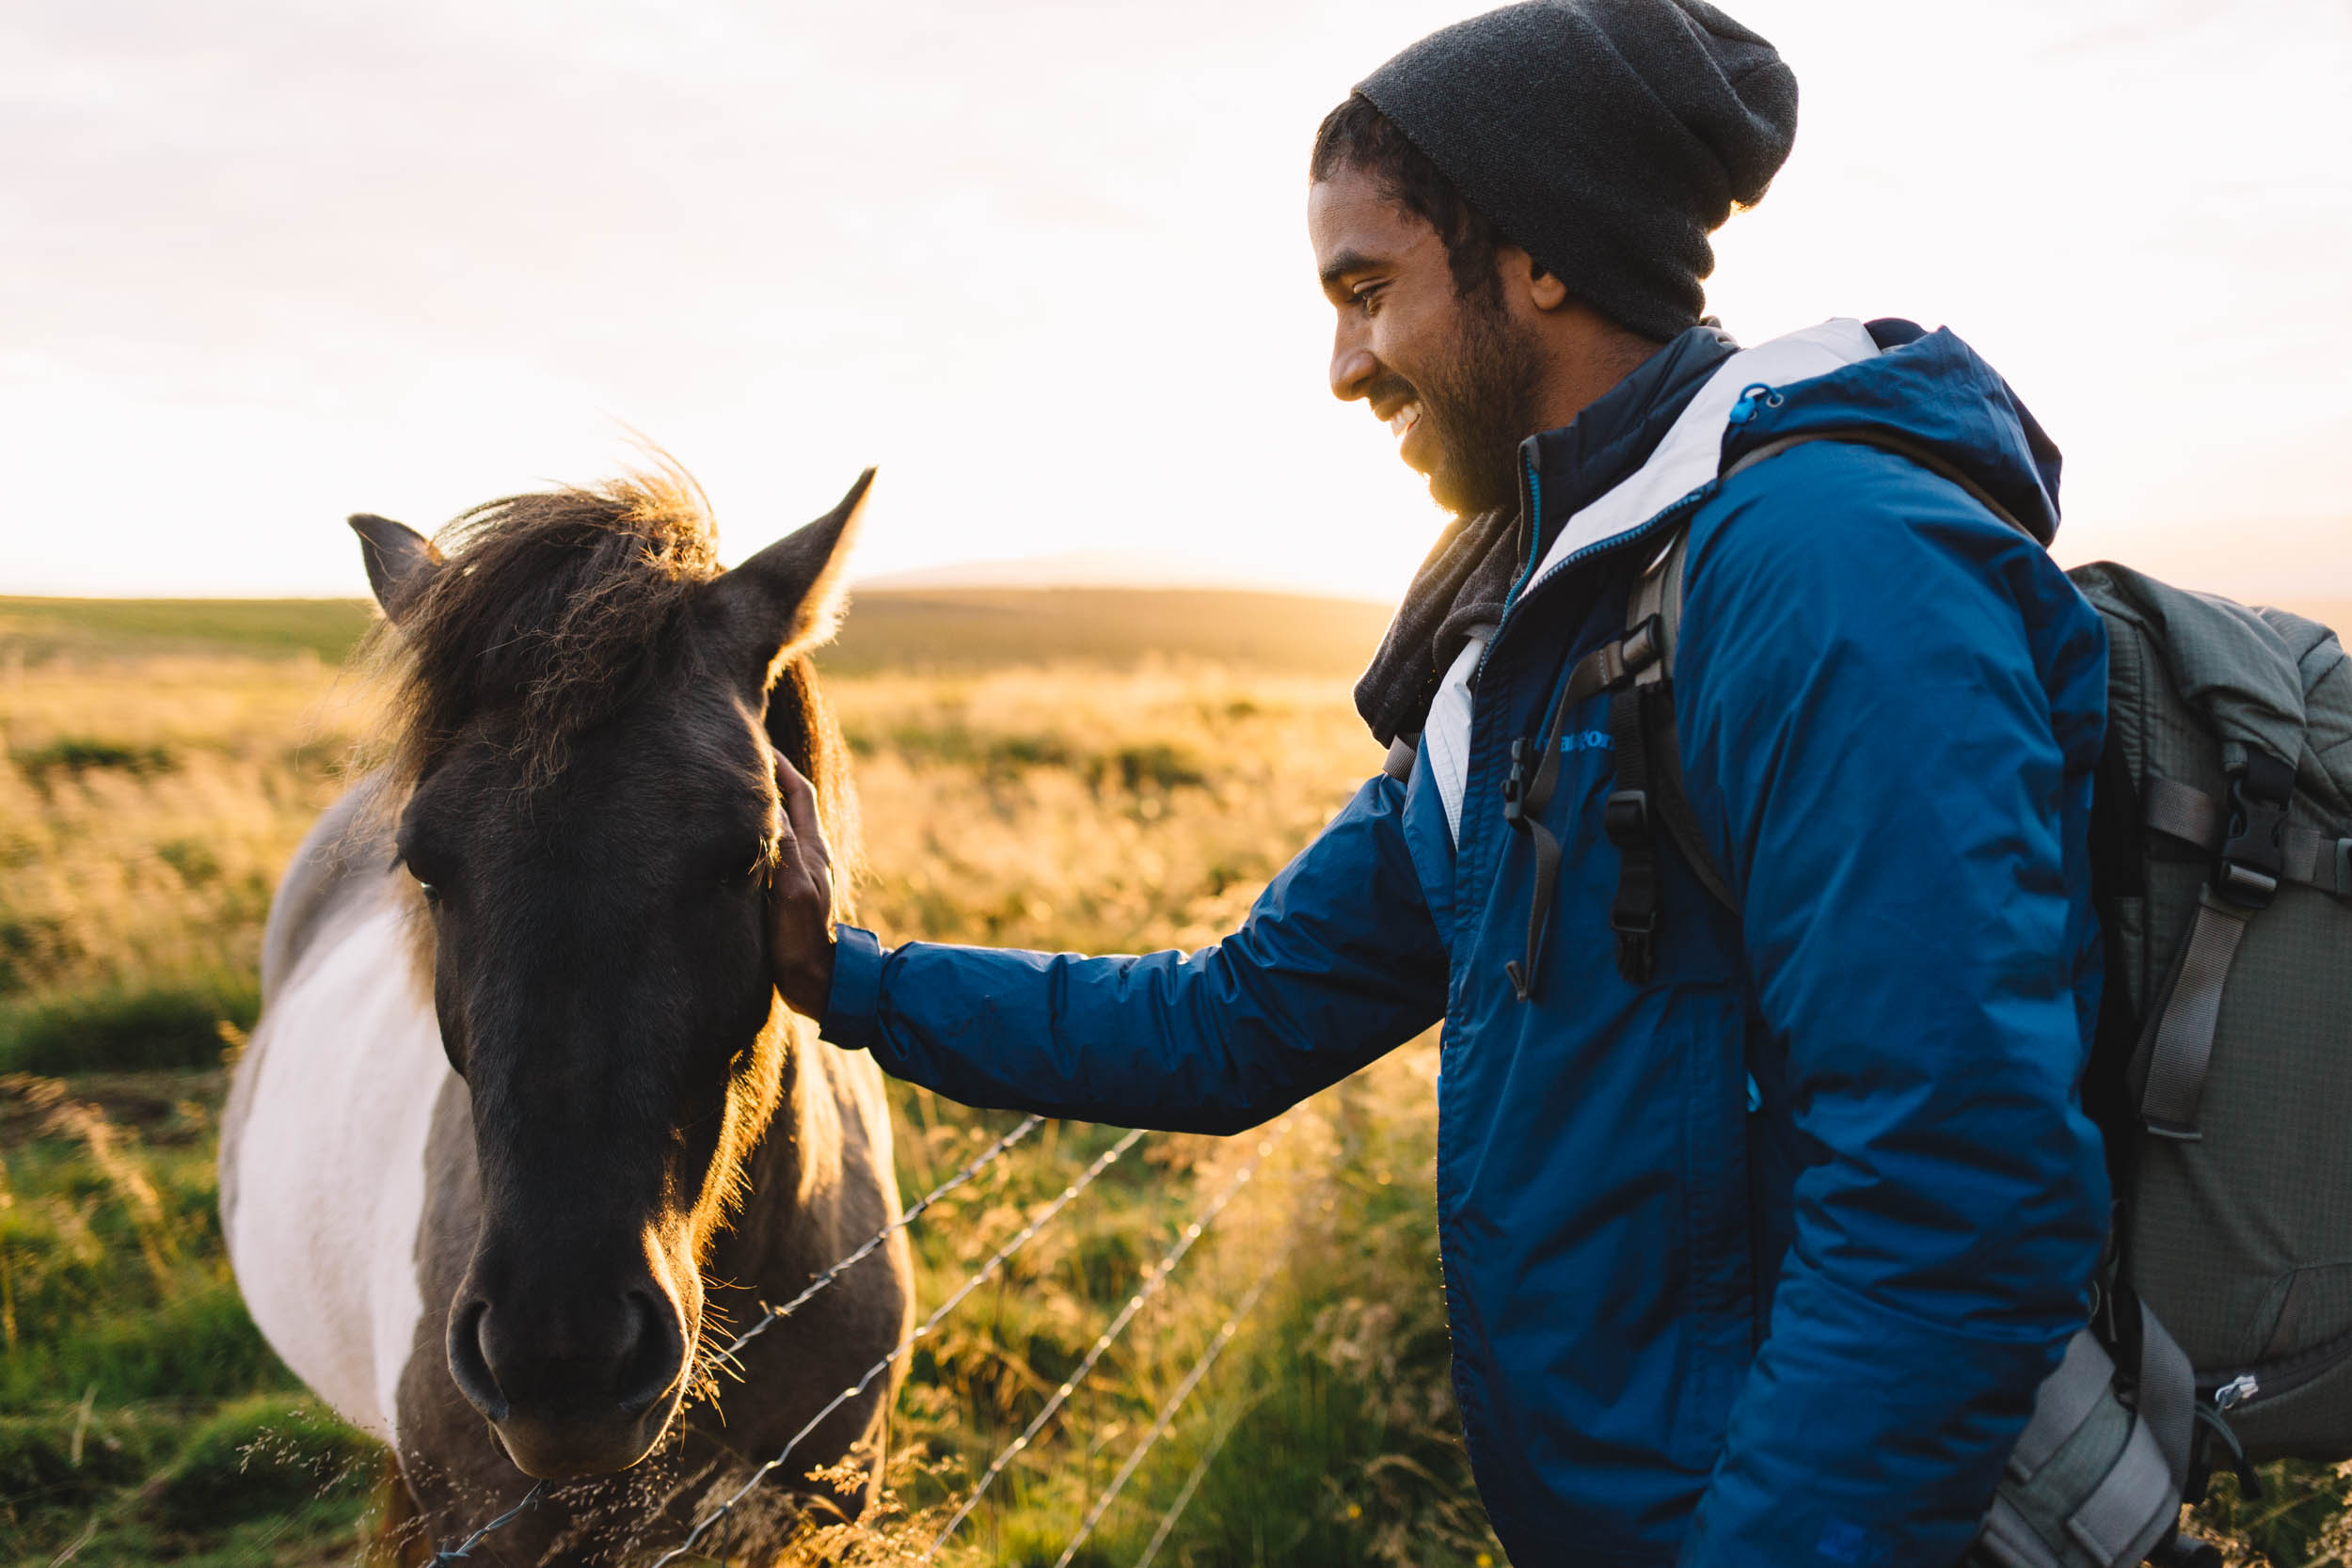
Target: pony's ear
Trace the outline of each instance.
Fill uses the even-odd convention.
[[[378,515],[362,514],[350,516],[347,522],[359,538],[370,588],[388,617],[396,623],[437,575],[443,564],[443,556],[429,539],[407,526]]]
[[[728,666],[764,692],[779,661],[832,637],[842,607],[842,574],[875,471],[869,467],[831,512],[752,556],[702,589],[699,609]]]

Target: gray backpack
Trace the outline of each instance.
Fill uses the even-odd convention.
[[[2352,1459],[2352,665],[2332,631],[2296,616],[2176,589],[2104,562],[2069,574],[2105,619],[2110,638],[2109,725],[2092,817],[2094,895],[2106,938],[2106,986],[2083,1101],[2105,1132],[2118,1211],[2091,1318],[2042,1386],[1969,1561],[2005,1568],[2116,1568],[2144,1560],[2219,1566],[2218,1553],[2176,1530],[2180,1503],[2198,1499],[2217,1462],[2258,1487],[2249,1465],[2269,1458]],[[1671,687],[1688,535],[1676,535],[1630,594],[1626,635],[1572,672],[1549,729],[1582,697],[1608,690],[1618,770],[1602,826],[1622,857],[1613,918],[1620,970],[1645,980],[1661,918],[1660,841],[1671,841],[1713,897],[1733,904],[1682,790]],[[1512,965],[1514,984],[1531,986],[1558,848],[1536,820],[1557,775],[1557,733],[1521,753],[1532,763],[1505,815],[1537,840],[1538,871],[1526,964]],[[1792,436],[1747,453],[1724,477],[1809,440],[1843,440],[1890,450],[1952,482],[2021,532],[2023,524],[1938,455],[1879,430]]]

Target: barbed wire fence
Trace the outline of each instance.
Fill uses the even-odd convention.
[[[688,1557],[764,1482],[786,1466],[803,1443],[834,1412],[866,1391],[1033,1241],[1148,1133],[1130,1130],[1097,1156],[968,1275],[908,1335],[814,1415],[771,1459],[766,1461],[647,1568],[666,1568]],[[1292,1113],[1264,1132],[1243,1163],[1201,1206],[1163,1255],[1142,1274],[1135,1290],[1078,1363],[1018,1435],[997,1453],[949,1517],[920,1551],[919,1560],[933,1559],[1003,1472],[1031,1446],[1231,1204],[1254,1180],[1261,1166],[1295,1126]],[[746,1344],[792,1314],[951,1193],[967,1184],[1035,1132],[1043,1118],[1026,1117],[782,1304],[763,1307],[760,1317],[714,1354],[714,1364],[740,1372],[737,1355]],[[1068,1568],[1263,1297],[1282,1259],[1279,1251],[1267,1261],[1157,1413],[1146,1433],[1087,1511],[1055,1568]],[[546,1495],[547,1483],[541,1481],[508,1509],[430,1559],[437,1566],[467,1560],[485,1539],[507,1526]],[[1232,1428],[1228,1420],[1158,1524],[1143,1560],[1155,1556],[1198,1490],[1210,1461]]]
[[[833,1412],[864,1390],[903,1354],[934,1331],[940,1323],[973,1291],[996,1275],[1006,1261],[1024,1247],[1113,1164],[1146,1135],[1143,1130],[1131,1131],[1106,1150],[974,1273],[918,1326],[810,1419],[774,1458],[760,1465],[718,1509],[696,1524],[682,1543],[655,1560],[650,1568],[662,1568],[688,1554],[714,1526],[728,1516],[771,1474],[784,1465],[801,1444]]]
[[[767,1307],[760,1319],[739,1334],[717,1354],[721,1364],[732,1362],[738,1352],[777,1322],[787,1318],[836,1280],[843,1273],[884,1243],[890,1236],[905,1228],[941,1198],[970,1181],[981,1170],[1041,1125],[1043,1118],[1032,1114],[982,1150],[977,1156],[910,1206],[868,1241],[816,1276],[807,1286],[782,1306]]]
[[[1146,1273],[1140,1286],[1099,1337],[1069,1377],[1057,1387],[1029,1424],[995,1456],[971,1491],[923,1552],[924,1560],[933,1557],[973,1510],[1009,1463],[1024,1450],[1059,1410],[1150,1299],[1162,1288],[1179,1262],[1254,1176],[1259,1165],[1289,1131],[1287,1118],[1260,1142],[1249,1159],[1206,1204],[1163,1258]]]
[[[818,1274],[804,1289],[781,1306],[767,1307],[760,1319],[738,1336],[713,1357],[718,1365],[730,1365],[743,1346],[780,1320],[791,1315],[853,1266],[949,1194],[974,1180],[979,1172],[1037,1130],[1044,1118],[1030,1115],[905,1209],[866,1242]],[[468,1560],[485,1538],[506,1527],[546,1494],[547,1482],[539,1480],[510,1508],[473,1529],[454,1545],[436,1550],[430,1561],[437,1567]],[[1122,1148],[1141,1133],[1131,1134]]]
[[[1246,1410],[1224,1422],[1206,1447],[1168,1507],[1164,1513],[1135,1568],[1149,1568],[1192,1500],[1217,1454],[1239,1423]]]
[[[1156,1415],[1151,1427],[1084,1515],[1079,1528],[1052,1568],[1068,1568],[1158,1440],[1162,1437],[1263,1294],[1283,1259],[1278,1254],[1268,1259],[1257,1277]],[[1222,1443],[1221,1434],[1206,1453],[1165,1518],[1144,1558],[1146,1562],[1186,1506],[1211,1456]]]

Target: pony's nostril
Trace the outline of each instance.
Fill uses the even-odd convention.
[[[674,1314],[644,1291],[630,1291],[626,1297],[630,1313],[627,1345],[621,1358],[615,1395],[620,1409],[628,1416],[638,1415],[664,1396],[676,1382],[684,1349],[674,1326]]]
[[[493,1373],[480,1339],[488,1311],[488,1302],[478,1298],[460,1307],[450,1318],[447,1338],[447,1358],[453,1378],[465,1397],[485,1418],[494,1423],[506,1420],[510,1406]]]

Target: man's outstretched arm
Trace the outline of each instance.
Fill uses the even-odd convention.
[[[1447,958],[1415,880],[1400,828],[1404,786],[1385,777],[1372,780],[1259,899],[1236,934],[1200,953],[1094,958],[915,942],[884,951],[870,934],[850,927],[832,932],[830,879],[809,785],[780,764],[787,826],[771,899],[778,987],[790,1006],[818,1020],[834,1044],[869,1050],[885,1069],[965,1103],[1133,1126],[1228,1134],[1261,1122],[1369,1062],[1436,1022],[1446,1005]]]

